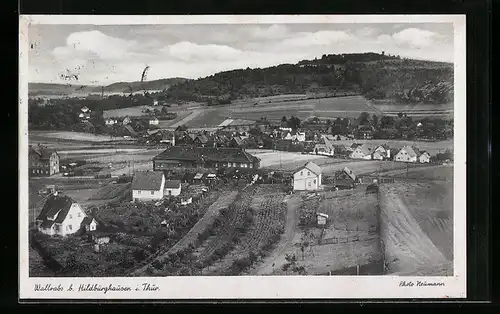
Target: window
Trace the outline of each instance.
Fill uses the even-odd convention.
[[[308,171],[307,175],[310,176],[312,174]]]
[[[316,184],[316,179],[315,180],[314,178],[313,183]]]
[[[68,217],[70,219],[72,219],[72,215],[70,213]]]
[[[78,218],[81,218],[81,213],[79,213],[77,214]]]
[[[301,177],[303,175],[303,171],[301,171],[300,173]]]
[[[141,194],[141,191],[139,190],[138,189],[137,194]]]
[[[170,190],[168,190],[168,195],[172,195],[172,191]]]
[[[311,187],[311,182],[308,182],[308,186]]]
[[[72,229],[72,225],[68,225],[67,227],[67,231],[71,231]]]
[[[154,191],[151,191],[151,195],[154,195]]]

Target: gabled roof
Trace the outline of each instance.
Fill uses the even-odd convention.
[[[388,145],[386,144],[381,144],[383,145],[378,145],[377,148],[376,146],[374,150],[376,150],[380,147],[381,147],[385,150],[389,150],[390,149]]]
[[[208,142],[208,140],[207,136],[204,135],[204,134],[200,134],[202,135],[199,135],[196,137],[200,142],[204,144]]]
[[[314,163],[313,162],[309,162],[307,163],[295,171],[295,173],[305,168],[309,170],[317,175],[320,175],[322,171],[320,167]]]
[[[354,143],[350,146],[352,149],[355,149],[362,144]]]
[[[53,149],[49,148],[48,147],[39,145],[40,146],[30,146],[29,149],[29,155],[31,156],[35,156],[42,160],[49,160],[53,152],[54,153],[58,154],[56,153],[58,152]]]
[[[411,146],[405,146],[400,150],[405,150],[410,157],[419,157],[421,154],[417,147]]]
[[[368,145],[364,144],[360,145],[358,145],[355,149],[355,150],[359,150],[362,154],[366,156],[371,154],[371,149]]]
[[[346,173],[354,182],[356,179],[356,175],[348,168],[346,167],[341,171],[338,173]]]
[[[227,119],[225,120],[217,126],[222,127],[229,125],[235,120],[231,119]]]
[[[122,126],[133,136],[137,135],[137,132],[131,127],[133,126],[127,125]]]
[[[240,137],[237,136],[232,139],[236,142],[236,144],[240,146],[245,144],[245,141]]]
[[[132,190],[152,190],[157,191],[161,189],[161,185],[163,177],[164,177],[162,172],[150,171],[146,171],[140,172],[135,173],[132,183]]]
[[[179,180],[168,180],[166,181],[165,182],[165,188],[174,189],[176,189],[180,187],[181,185],[181,181]]]
[[[88,216],[86,217],[82,220],[81,225],[86,226],[90,225],[94,220],[96,223],[97,225],[97,220],[96,222],[94,218],[93,218]]]
[[[37,218],[37,220],[42,220],[42,226],[45,221],[45,226],[44,228],[52,226],[53,223],[62,223],[65,219],[71,207],[74,202],[69,196],[61,195],[51,195],[47,200],[44,205],[40,213]],[[50,218],[55,216],[57,213],[57,218],[52,222],[46,222]]]

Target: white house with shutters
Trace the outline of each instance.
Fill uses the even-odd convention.
[[[396,161],[405,162],[418,162],[419,158],[421,154],[419,150],[415,147],[411,146],[404,146],[394,157],[395,162]]]
[[[321,172],[321,168],[313,162],[309,162],[303,166],[296,171],[293,175],[293,190],[298,191],[312,190],[316,190],[320,189],[322,176]]]

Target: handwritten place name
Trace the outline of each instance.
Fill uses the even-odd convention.
[[[420,287],[429,287],[444,286],[446,285],[442,282],[438,282],[420,281],[415,281],[417,282],[411,281],[400,281],[399,286],[402,287],[415,287],[413,286]]]
[[[101,292],[105,294],[109,292],[120,292],[143,291],[152,292],[161,290],[158,286],[148,283],[144,283],[139,285],[136,285],[135,289],[130,286],[116,285],[111,284],[107,285],[93,284],[81,284],[77,285],[71,284],[66,287],[60,284],[56,285],[48,284],[34,284],[34,291],[39,292],[61,292],[65,291],[72,292]]]

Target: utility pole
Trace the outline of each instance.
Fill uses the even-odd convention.
[[[406,166],[406,177],[408,180],[409,168],[409,164],[407,161]]]

